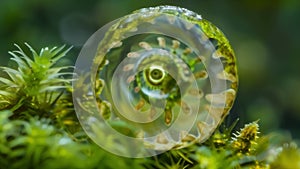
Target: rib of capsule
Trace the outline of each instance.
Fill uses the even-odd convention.
[[[175,51],[178,47],[179,49],[180,43],[180,42],[176,40],[172,40],[172,47]]]
[[[140,41],[139,46],[145,49],[146,50],[151,50],[152,48],[152,47],[149,43],[145,42],[141,42]]]
[[[127,57],[130,58],[137,58],[141,55],[139,53],[135,52],[131,52],[127,54]]]
[[[145,100],[141,99],[135,107],[136,110],[140,110],[145,104]]]
[[[180,103],[178,103],[181,107],[183,111],[185,114],[189,114],[191,110],[187,103],[183,101],[182,100],[180,105]]]
[[[157,38],[159,46],[163,48],[166,48],[166,42],[164,38],[160,37]]]
[[[170,124],[172,120],[172,110],[170,108],[166,107],[165,112],[165,121],[166,125],[170,125]]]

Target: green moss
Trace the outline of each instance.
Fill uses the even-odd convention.
[[[17,64],[18,68],[4,67],[0,68],[7,74],[0,79],[0,168],[10,169],[11,168],[47,168],[51,169],[78,168],[90,169],[99,168],[132,168],[136,169],[151,168],[167,168],[171,169],[184,168],[216,169],[220,168],[224,169],[229,168],[253,168],[257,169],[272,168],[278,168],[295,169],[300,168],[300,152],[295,143],[272,143],[272,136],[259,134],[259,124],[255,122],[247,124],[237,132],[232,131],[236,123],[226,127],[223,124],[204,144],[197,144],[181,149],[172,150],[151,158],[137,159],[122,158],[111,154],[103,150],[89,140],[81,129],[75,116],[71,95],[70,83],[71,79],[67,77],[72,74],[69,70],[64,73],[60,71],[68,67],[58,67],[54,64],[69,51],[62,52],[63,48],[42,49],[39,55],[27,44],[32,53],[32,58],[26,55],[21,48],[17,46],[18,50],[11,53],[13,57],[12,58]],[[128,133],[132,130],[122,125],[118,125],[118,130]]]

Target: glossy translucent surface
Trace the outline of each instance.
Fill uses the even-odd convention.
[[[76,63],[76,72],[80,76],[74,84],[75,93],[74,98],[78,104],[76,112],[84,129],[95,142],[105,149],[116,154],[129,157],[139,157],[150,156],[174,148],[179,148],[195,142],[202,142],[207,139],[217,126],[227,114],[233,103],[236,94],[237,84],[237,78],[234,54],[226,38],[216,27],[193,12],[181,8],[169,6],[162,6],[142,9],[115,21],[96,32],[92,38],[87,42]],[[115,144],[109,145],[106,139],[111,137]]]

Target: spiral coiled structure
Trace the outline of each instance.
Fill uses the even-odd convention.
[[[74,86],[79,92],[74,96],[78,104],[77,113],[83,127],[94,141],[106,149],[120,155],[134,157],[150,156],[157,154],[157,150],[165,151],[174,148],[181,148],[195,142],[202,142],[207,139],[228,113],[233,104],[236,95],[238,79],[235,59],[233,51],[226,38],[220,30],[197,14],[184,8],[169,6],[158,6],[160,7],[145,8],[123,17],[106,26],[96,33],[91,43],[98,43],[94,56],[91,63],[90,76],[87,80],[79,81],[84,84],[91,83],[88,90],[84,92],[82,86],[76,88],[76,81]],[[129,149],[125,152],[115,148],[108,148],[108,143],[100,139],[108,136],[112,136],[118,145],[122,144]],[[80,59],[76,63],[77,69],[83,68]],[[97,104],[92,108],[85,105]],[[80,54],[86,56],[86,51]]]

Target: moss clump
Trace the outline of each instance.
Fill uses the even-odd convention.
[[[154,157],[141,159],[132,159],[119,157],[111,154],[103,150],[88,139],[82,130],[77,120],[73,109],[72,94],[72,90],[70,86],[72,72],[68,71],[70,66],[62,67],[56,66],[56,62],[64,56],[70,49],[63,51],[64,47],[56,48],[43,48],[38,55],[28,44],[26,44],[32,56],[28,56],[20,47],[16,45],[18,50],[11,52],[12,60],[16,62],[16,68],[10,67],[0,67],[4,73],[0,80],[0,168],[6,169],[23,168],[47,168],[51,169],[78,168],[90,169],[103,168],[129,168],[133,169],[154,168],[182,169],[182,168],[205,169],[235,169],[244,168],[263,169],[267,168],[294,169],[300,168],[300,153],[296,144],[292,143],[277,144],[272,143],[272,137],[268,135],[261,135],[259,132],[259,126],[257,122],[247,124],[237,132],[232,131],[236,123],[228,127],[221,126],[205,143],[192,145],[183,149],[177,149],[169,151]]]

